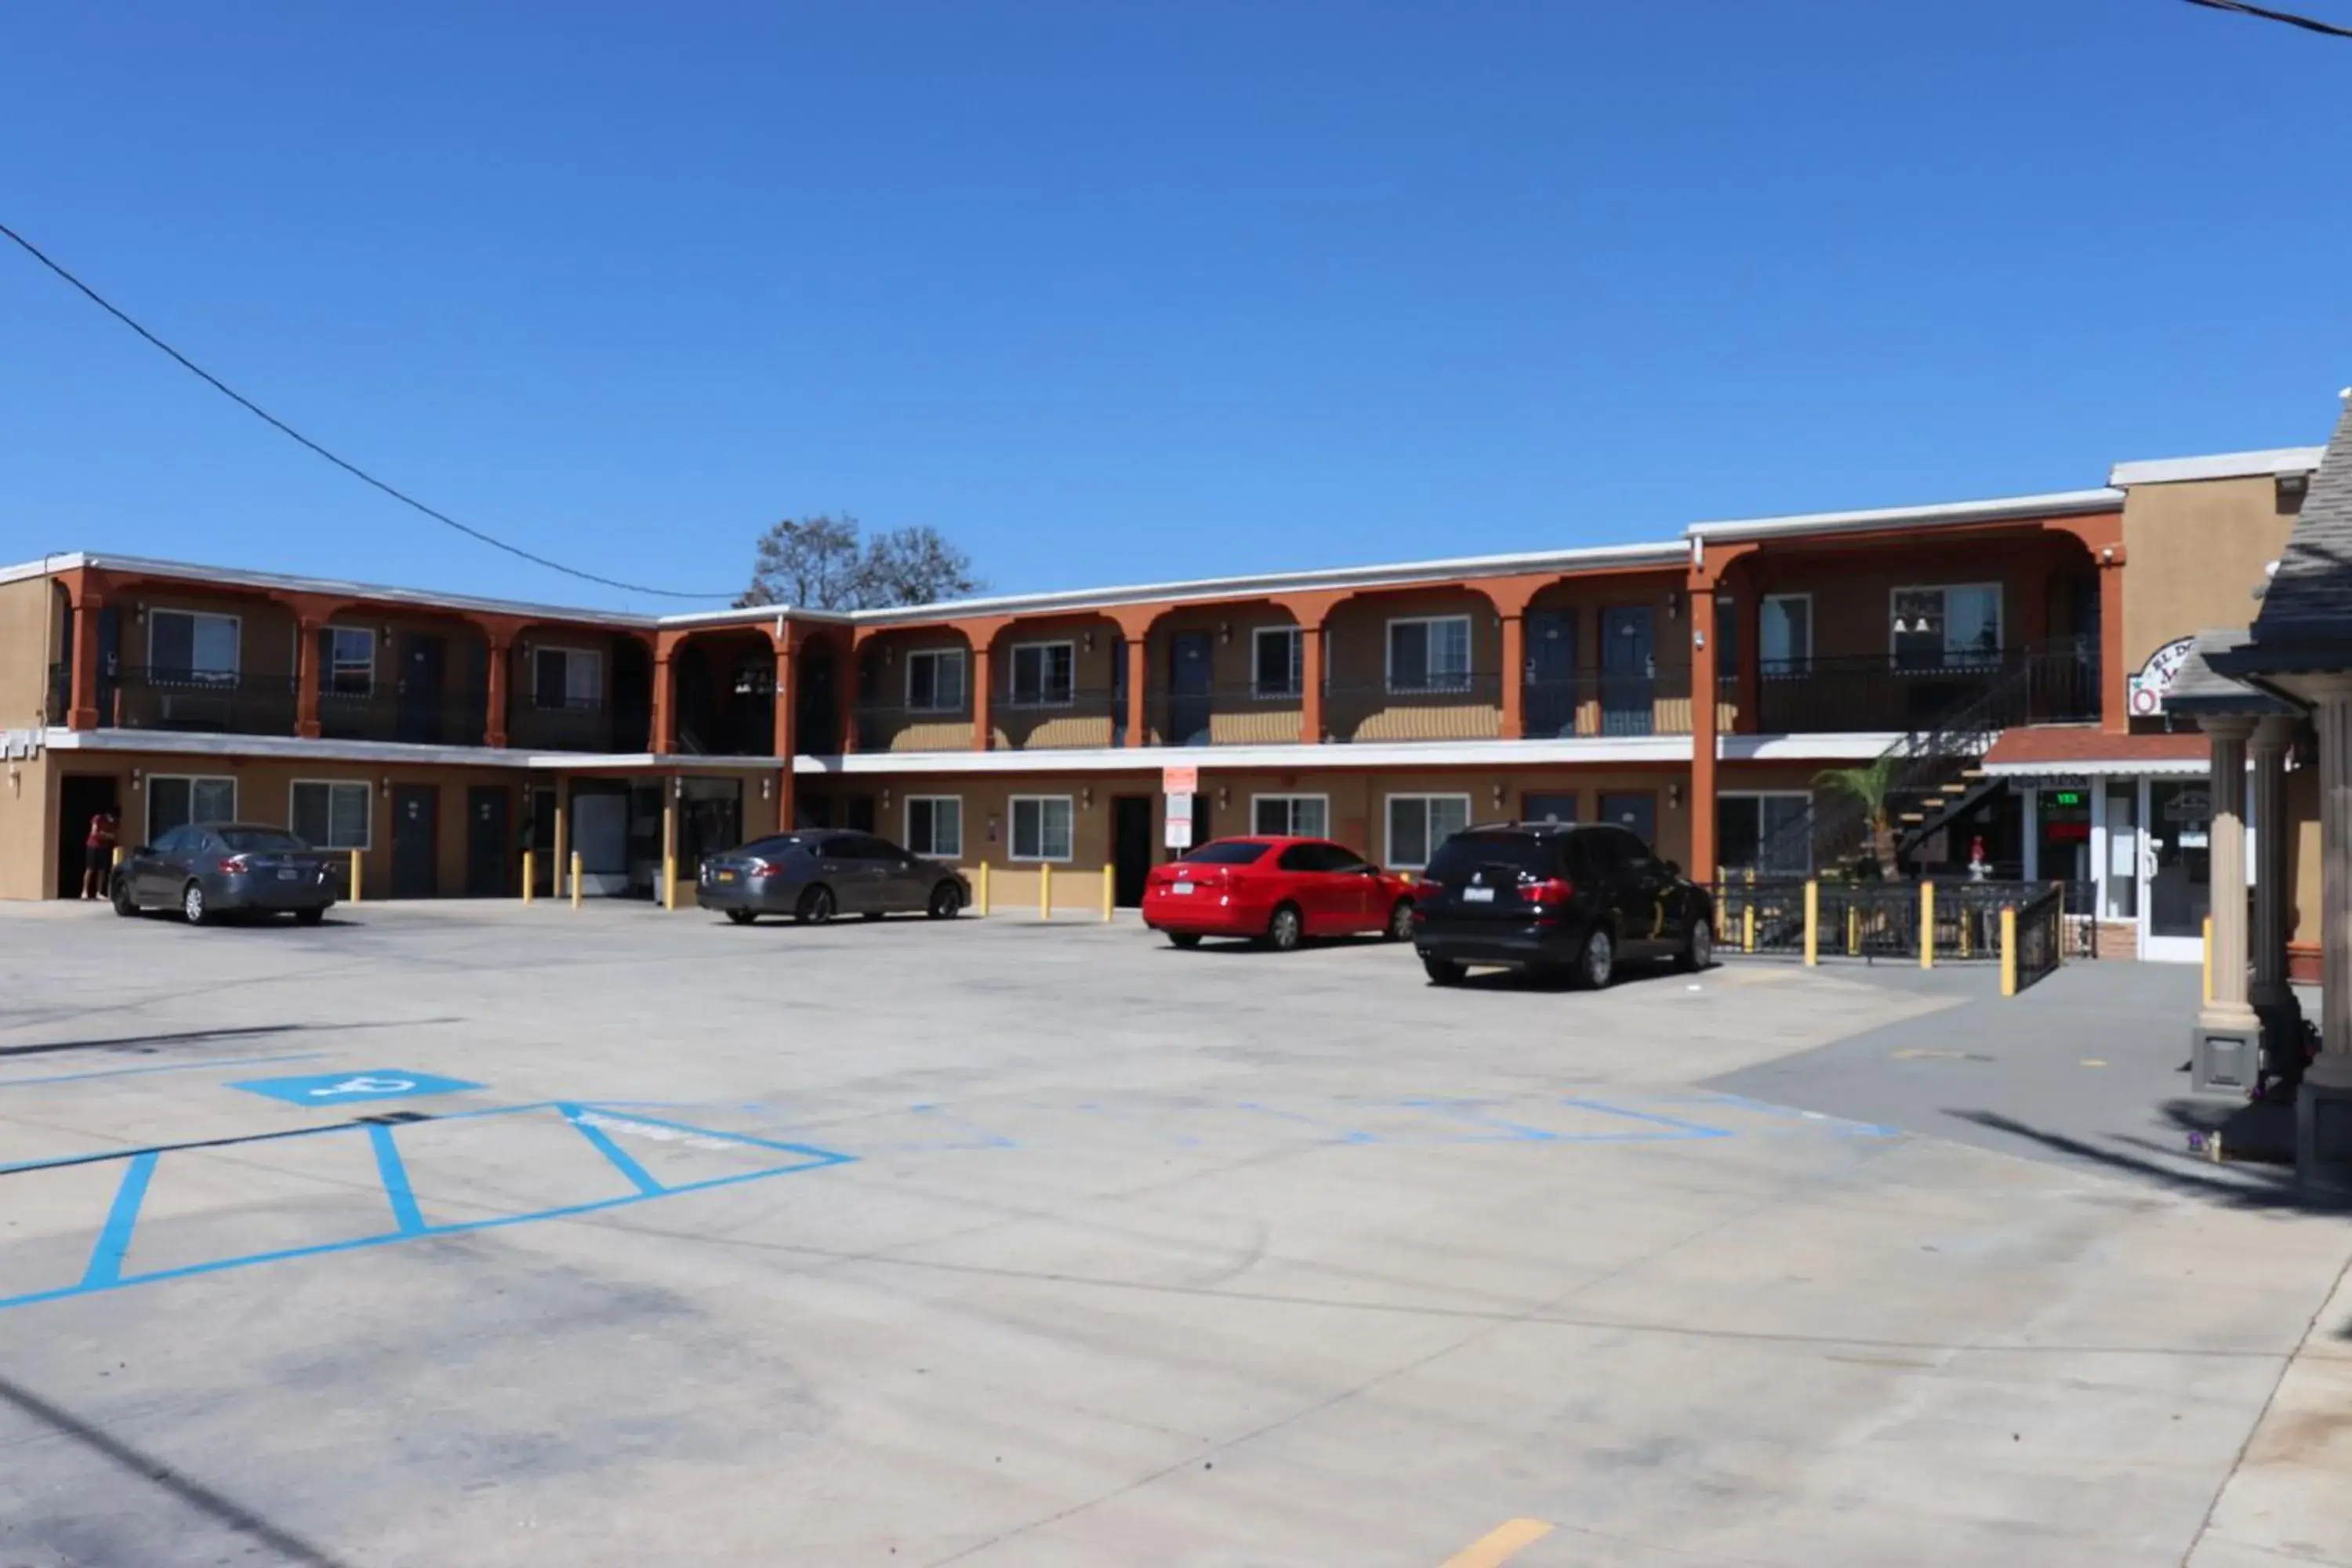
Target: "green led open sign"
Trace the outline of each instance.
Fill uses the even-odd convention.
[[[2053,801],[2054,805],[2066,807],[2079,806],[2084,804],[2084,795],[2080,791],[2060,791],[2053,793]]]

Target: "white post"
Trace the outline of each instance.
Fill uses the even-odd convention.
[[[2209,853],[2212,947],[2212,996],[2200,1016],[2200,1024],[2211,1030],[2253,1029],[2257,1022],[2248,1002],[2247,885],[2244,833],[2247,742],[2255,725],[2252,718],[2218,715],[2202,721],[2210,751]]]

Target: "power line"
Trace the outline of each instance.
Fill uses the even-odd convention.
[[[224,395],[312,453],[413,510],[478,542],[536,565],[593,584],[639,595],[685,600],[732,599],[732,593],[689,593],[621,581],[579,569],[535,553],[465,523],[421,501],[320,445],[250,400],[176,350],[8,226],[0,223],[0,233],[133,332]]]
[[[2325,36],[2352,39],[2352,28],[2286,12],[2270,9],[2241,0],[2187,0],[2189,4],[2276,22]]]

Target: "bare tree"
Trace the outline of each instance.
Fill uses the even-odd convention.
[[[758,538],[751,585],[737,601],[739,606],[784,605],[814,609],[848,610],[914,605],[975,594],[985,585],[973,573],[970,555],[929,526],[906,527],[865,537],[856,518],[819,516],[804,520],[782,519]]]

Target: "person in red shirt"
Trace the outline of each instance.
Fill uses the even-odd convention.
[[[113,853],[119,836],[118,819],[111,810],[102,810],[91,816],[85,842],[85,865],[80,895],[83,900],[108,897]]]

